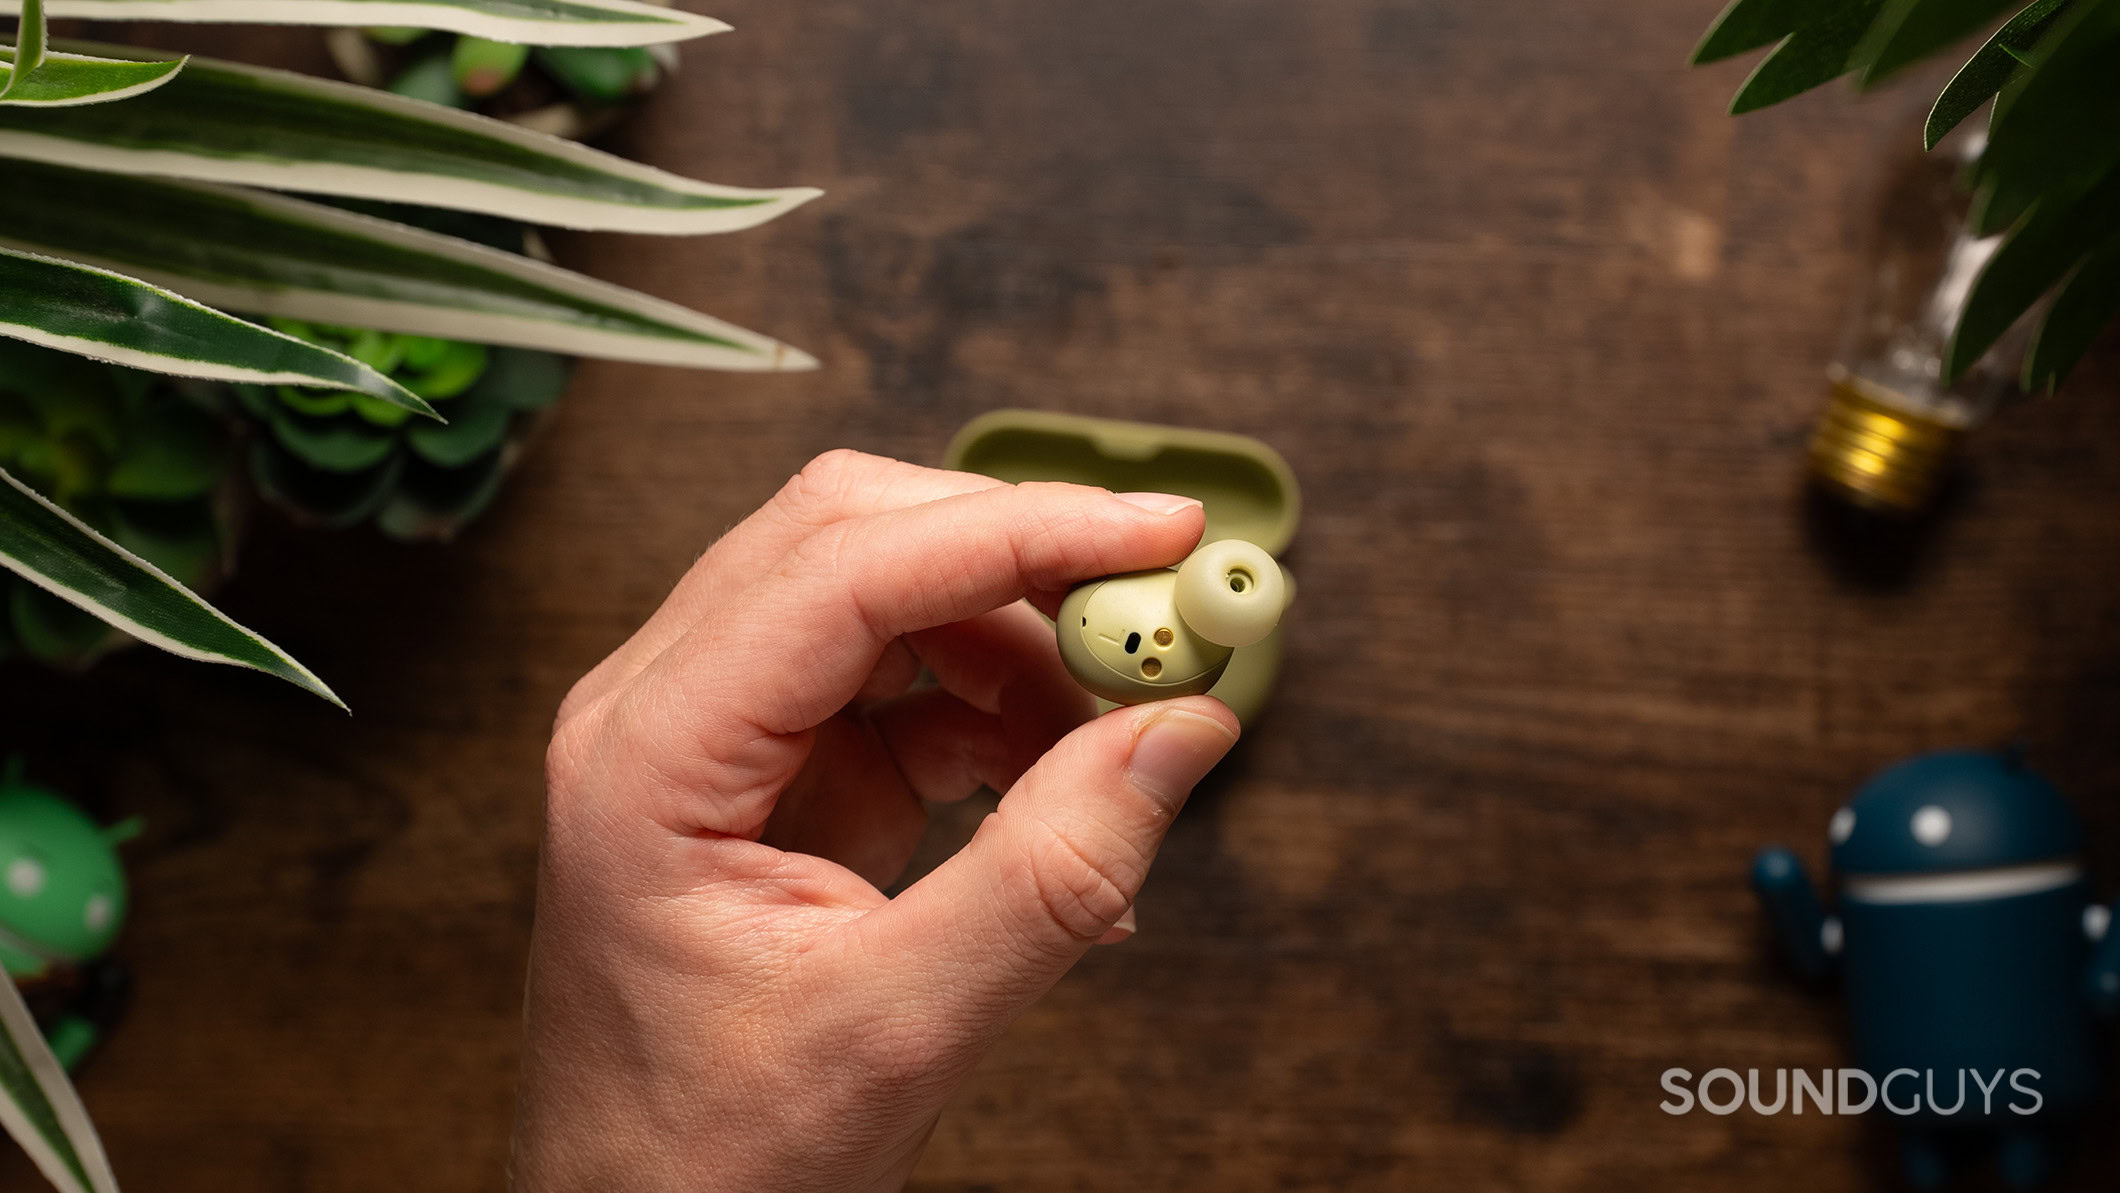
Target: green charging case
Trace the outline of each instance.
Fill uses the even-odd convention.
[[[1293,472],[1279,452],[1258,439],[1230,433],[1040,411],[1009,409],[986,413],[968,423],[951,439],[944,466],[1009,482],[1061,481],[1102,487],[1117,492],[1153,491],[1193,497],[1203,503],[1207,523],[1203,543],[1228,538],[1246,539],[1279,558],[1291,543],[1300,513],[1300,492]],[[1247,727],[1263,709],[1279,669],[1287,618],[1264,641],[1237,650],[1211,694],[1224,701]]]

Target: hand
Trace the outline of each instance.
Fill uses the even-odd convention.
[[[1234,716],[1208,696],[1144,705],[1086,721],[1094,706],[1062,669],[1050,627],[1024,598],[1052,610],[1068,586],[1085,578],[1176,563],[1198,542],[1205,520],[1195,501],[1054,484],[1014,485],[841,451],[819,458],[704,556],[638,634],[580,682],[562,705],[548,759],[547,819],[528,987],[514,1182],[523,1193],[563,1190],[891,1190],[903,1185],[948,1094],[1008,1024],[1127,916],[1161,840],[1191,788],[1236,741]],[[1007,794],[963,850],[893,899],[879,892],[910,860],[930,802],[960,799],[984,784]],[[912,687],[924,664],[938,685]]]

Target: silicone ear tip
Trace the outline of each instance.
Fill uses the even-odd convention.
[[[1216,645],[1234,648],[1253,645],[1273,632],[1288,601],[1287,581],[1277,562],[1265,550],[1245,540],[1225,539],[1200,547],[1178,568],[1174,593],[1179,615],[1193,632]]]

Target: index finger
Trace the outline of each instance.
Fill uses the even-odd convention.
[[[638,631],[576,684],[563,705],[560,719],[628,682],[719,603],[732,598],[805,537],[834,522],[997,486],[1003,482],[975,474],[929,468],[847,449],[837,449],[815,457],[784,484],[772,498],[715,542],[691,567]]]
[[[1030,483],[996,487],[840,522],[814,533],[746,591],[729,615],[703,621],[655,660],[628,691],[641,742],[659,753],[658,771],[684,785],[711,786],[729,795],[768,778],[733,774],[728,759],[746,755],[759,738],[799,734],[821,722],[851,701],[887,643],[903,634],[962,621],[1035,592],[1061,589],[1087,578],[1170,565],[1194,548],[1205,526],[1199,502],[1155,493],[1118,495],[1072,484]]]

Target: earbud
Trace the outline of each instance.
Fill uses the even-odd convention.
[[[1055,621],[1062,658],[1075,679],[1093,693],[1116,703],[1131,704],[1207,692],[1221,677],[1235,648],[1256,644],[1273,632],[1289,600],[1289,586],[1279,565],[1265,550],[1245,540],[1227,539],[1201,546],[1177,568],[1138,572],[1086,582],[1069,591]]]

